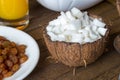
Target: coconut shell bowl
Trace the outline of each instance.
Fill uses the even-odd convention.
[[[108,29],[106,33],[105,36],[101,36],[103,37],[91,43],[80,44],[78,43],[73,43],[61,41],[53,41],[51,40],[49,35],[47,34],[46,30],[44,30],[43,35],[46,45],[53,59],[54,59],[70,67],[74,67],[85,66],[88,64],[90,64],[94,62],[103,54],[105,47],[109,32],[109,31]],[[98,16],[92,15],[89,16],[97,17]],[[107,24],[106,27],[108,27]]]

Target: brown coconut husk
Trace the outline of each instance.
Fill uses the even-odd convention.
[[[120,17],[120,0],[116,0],[117,9],[119,14]]]
[[[51,55],[54,59],[60,61],[58,62],[62,62],[62,63],[71,67],[86,66],[86,65],[91,63],[95,61],[97,59],[102,55],[105,48],[106,41],[108,36],[109,31],[106,32],[105,36],[104,36],[100,39],[94,42],[90,43],[82,44],[82,45],[78,43],[61,42],[57,41],[51,41],[50,37],[47,34],[45,30],[43,33],[43,36],[48,49]]]
[[[114,40],[114,46],[116,50],[120,53],[120,33]]]

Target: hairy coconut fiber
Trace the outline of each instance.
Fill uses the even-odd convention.
[[[47,35],[46,30],[44,30],[43,35],[45,42],[50,53],[53,58],[60,62],[62,62],[62,63],[71,67],[86,66],[86,65],[91,63],[95,61],[97,59],[102,55],[105,48],[106,40],[108,36],[109,31],[106,32],[105,36],[104,36],[100,39],[94,42],[90,43],[82,44],[82,45],[78,43],[71,43],[65,42],[55,41],[51,41],[50,37]],[[96,17],[95,15],[94,17]]]

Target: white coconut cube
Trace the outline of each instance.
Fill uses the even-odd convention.
[[[79,19],[77,19],[71,22],[72,25],[75,25],[76,29],[78,30],[82,28],[81,25],[82,27],[81,20]]]
[[[75,8],[71,9],[71,11],[72,15],[76,17],[76,18],[80,18],[84,15],[83,14],[79,9]]]
[[[68,30],[77,30],[77,27],[76,26],[72,24],[67,24],[69,25],[65,25],[67,31]]]
[[[53,27],[52,32],[57,33],[55,34],[60,34],[61,33],[60,26],[56,26],[58,27]]]
[[[61,41],[65,41],[65,35],[61,34],[58,35],[58,40]]]
[[[47,32],[47,33],[50,37],[52,41],[56,41],[57,39],[57,35],[56,35],[52,32]]]
[[[60,23],[63,25],[68,23],[69,21],[69,20],[65,13],[63,12],[59,13],[61,14],[58,19],[60,19]]]
[[[55,19],[55,20],[49,22],[49,25],[60,25],[60,24],[59,20]]]
[[[90,31],[89,36],[92,40],[97,40],[98,37],[95,33],[91,32]]]
[[[66,25],[68,23],[68,19],[65,17],[61,16],[57,19],[59,19],[60,25]]]
[[[87,12],[84,12],[84,21],[86,24],[87,25],[91,24],[90,23],[89,17]]]
[[[65,31],[61,34],[67,35],[76,34],[78,32],[71,30],[67,30]]]
[[[92,25],[94,26],[91,26],[92,31],[95,32],[97,31],[98,27],[96,25]]]
[[[88,31],[84,29],[85,30],[81,30],[81,32],[85,37],[88,36],[89,36],[89,31]],[[80,32],[80,31],[79,30],[79,32]]]
[[[83,27],[87,26],[88,25],[83,17],[81,18],[80,18],[82,26]]]
[[[84,40],[84,44],[85,43],[93,42],[93,40],[92,40],[88,37],[86,36]]]
[[[67,18],[72,21],[76,20],[75,19],[75,17],[70,13],[72,12],[68,11],[66,13]]]
[[[71,42],[79,42],[81,45],[83,42],[83,38],[84,38],[83,34],[72,34]]]
[[[54,26],[47,26],[46,29],[48,31],[52,31],[53,27]]]
[[[105,27],[106,24],[101,21],[97,19],[94,19],[93,22],[94,25],[101,27]]]
[[[102,36],[104,36],[107,30],[106,28],[98,28],[97,32],[98,31]]]

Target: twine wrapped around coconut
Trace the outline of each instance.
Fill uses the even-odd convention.
[[[105,47],[106,40],[108,36],[109,31],[106,32],[105,36],[104,36],[100,39],[94,42],[90,43],[88,43],[81,45],[78,43],[73,43],[63,42],[55,41],[51,41],[50,37],[48,36],[46,30],[43,33],[43,35],[45,42],[52,57],[60,62],[62,62],[62,63],[71,67],[86,66],[86,65],[91,63],[95,61],[96,59],[102,55]],[[93,16],[94,18],[94,15]]]

